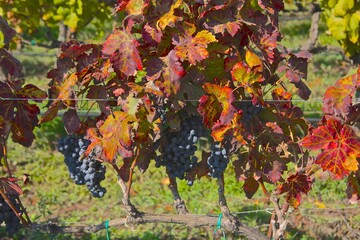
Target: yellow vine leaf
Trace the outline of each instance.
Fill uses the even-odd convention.
[[[173,4],[168,12],[161,17],[160,18],[157,22],[157,28],[163,30],[169,25],[174,25],[175,23],[179,18],[179,17],[174,15],[174,10],[180,7],[180,5],[184,2],[181,0],[177,0],[175,4]]]

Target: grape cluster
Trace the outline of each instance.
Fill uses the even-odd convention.
[[[20,221],[19,219],[10,207],[5,201],[5,200],[1,195],[0,198],[0,226],[4,221],[6,225],[6,230],[10,236],[11,235],[12,235],[18,231],[21,227]],[[16,196],[12,195],[8,195],[8,197],[14,206],[19,212],[20,210],[20,206],[16,199]]]
[[[198,158],[193,154],[197,151],[196,143],[198,142],[199,138],[205,135],[205,129],[199,117],[187,117],[181,122],[180,131],[176,132],[168,132],[163,135],[163,145],[161,149],[160,148],[161,155],[155,158],[156,162],[155,167],[165,166],[168,174],[170,178],[176,178],[182,179],[186,178],[186,173],[190,171],[198,162]],[[187,184],[192,185],[191,180]]]
[[[245,127],[249,127],[252,120],[253,120],[254,116],[258,115],[263,109],[264,108],[260,105],[253,105],[251,101],[244,101],[240,103],[240,108],[242,111],[242,121],[245,126]]]
[[[222,146],[220,142],[216,142],[211,144],[210,149],[211,150],[210,155],[207,160],[207,162],[209,169],[210,170],[209,175],[214,178],[220,178],[222,174],[225,170],[229,162],[228,151],[225,146]]]
[[[74,136],[68,136],[64,138],[59,140],[58,147],[59,151],[63,154],[65,158],[64,161],[68,168],[71,177],[77,185],[86,185],[92,196],[99,198],[103,197],[107,190],[99,184],[105,179],[106,167],[94,158],[95,157],[92,153],[82,159],[86,150],[90,143],[90,141],[82,138],[78,138]]]
[[[166,124],[167,123],[166,114],[166,110],[164,106],[157,106],[155,109],[156,113],[159,117],[161,121],[162,124]]]

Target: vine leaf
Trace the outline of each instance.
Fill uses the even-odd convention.
[[[12,194],[19,195],[23,194],[23,192],[21,188],[18,184],[17,182],[20,181],[19,179],[15,178],[5,178],[1,177],[0,180],[0,187],[3,189],[5,189],[5,192],[8,194]]]
[[[347,191],[348,198],[350,203],[354,204],[360,200],[360,173],[358,170],[357,172],[350,174],[348,178],[347,188],[346,193]]]
[[[287,178],[286,182],[278,186],[277,193],[280,194],[287,193],[286,199],[289,204],[295,208],[298,208],[301,202],[302,194],[306,194],[311,190],[312,186],[312,181],[310,177],[304,174],[298,172],[292,175],[291,175]]]
[[[112,34],[108,36],[103,46],[102,52],[104,56],[109,56],[112,63],[113,68],[116,72],[120,72],[128,76],[135,76],[137,71],[143,69],[141,58],[137,47],[139,44],[135,38],[131,34],[131,33],[125,30],[116,29]]]
[[[360,141],[353,129],[347,125],[343,124],[338,120],[333,118],[327,118],[324,125],[320,126],[314,130],[307,136],[301,140],[300,144],[305,147],[311,150],[324,150],[316,157],[315,163],[319,164],[324,170],[327,170],[333,173],[336,179],[340,179],[348,176],[351,171],[356,171],[358,168],[358,163],[356,158],[360,157]]]
[[[95,128],[89,128],[87,134],[87,138],[92,141],[87,150],[86,154],[90,154],[90,151],[96,147],[101,147],[103,151],[105,157],[110,163],[114,160],[116,152],[125,158],[130,157],[134,154],[131,149],[132,143],[131,133],[132,127],[132,122],[136,121],[135,115],[126,114],[125,112],[117,111],[112,115],[108,116],[104,123],[100,126],[99,131],[99,135]]]
[[[164,92],[165,96],[170,96],[171,94],[175,94],[179,91],[180,85],[180,80],[185,74],[185,72],[180,62],[179,62],[174,50],[171,50],[167,56],[158,58],[154,58],[150,59],[148,64],[147,71],[147,81],[154,81],[156,86],[157,86]]]
[[[295,53],[288,53],[289,58],[287,62],[287,66],[283,66],[279,68],[279,72],[286,70],[285,76],[288,78],[290,83],[293,83],[298,90],[298,95],[302,98],[306,100],[308,99],[311,93],[311,91],[310,90],[302,80],[307,78],[307,72],[308,60],[311,56],[310,52],[305,51],[294,54]]]
[[[153,108],[151,108],[151,102],[148,98],[144,97],[142,102],[137,105],[137,107],[135,115],[138,120],[139,121],[135,124],[134,124],[137,129],[134,139],[134,141],[139,142],[145,142],[148,140],[152,142],[151,135],[149,135],[153,132],[154,127],[151,121],[154,117],[156,113],[155,112]],[[149,156],[148,153],[147,156]]]
[[[95,45],[93,44],[81,44],[77,42],[75,40],[70,42],[69,42],[62,45],[62,51],[59,57],[60,58],[68,58],[75,59],[87,51],[95,47]]]
[[[264,168],[264,173],[269,179],[274,184],[280,180],[281,178],[282,173],[286,170],[286,165],[285,165],[281,162],[276,160],[266,164]]]
[[[38,124],[38,119],[37,115],[41,112],[39,108],[36,104],[30,104],[28,99],[32,99],[34,101],[39,102],[46,98],[46,93],[35,86],[31,84],[26,85],[22,87],[18,84],[13,84],[7,81],[5,82],[0,82],[0,98],[7,98],[10,100],[0,100],[0,109],[3,109],[0,113],[4,120],[10,122],[11,126],[12,138],[15,142],[19,143],[24,146],[29,147],[32,143],[35,137],[33,130]]]
[[[163,30],[165,30],[166,27],[169,26],[173,27],[175,25],[176,21],[180,19],[180,17],[175,15],[174,16],[175,10],[176,9],[180,7],[180,6],[183,2],[182,0],[178,0],[173,4],[171,5],[169,11],[164,14],[164,15],[160,17],[156,24],[157,28]]]
[[[150,45],[155,46],[159,43],[160,43],[163,36],[162,31],[161,31],[156,28],[151,26],[147,23],[146,23],[143,29],[142,35],[145,41],[149,43]]]
[[[349,112],[349,109],[352,103],[352,99],[355,93],[357,88],[360,87],[360,68],[359,66],[357,73],[347,77],[340,79],[332,86],[327,89],[324,95],[323,108],[323,112],[327,114],[333,114],[340,115],[346,117]]]
[[[271,14],[275,14],[284,9],[284,2],[281,0],[270,0],[272,1],[264,0],[259,0],[258,3],[261,8],[266,10],[267,11]]]
[[[243,62],[237,62],[239,63],[235,64],[231,71],[232,77],[236,86],[250,86],[255,83],[257,82],[261,82],[264,80],[263,79],[262,75],[255,71],[252,71],[250,67],[249,67]]]
[[[207,47],[209,43],[217,42],[217,40],[213,34],[207,30],[202,30],[193,37],[189,34],[192,32],[188,32],[185,37],[181,36],[175,37],[173,39],[173,43],[175,47],[176,54],[182,61],[187,60],[192,64],[195,65],[196,63],[208,58],[209,54]]]
[[[225,123],[230,123],[234,116],[237,111],[232,105],[235,98],[233,94],[232,89],[226,86],[222,87],[216,84],[206,83],[202,86],[206,94],[201,97],[199,101],[200,103],[198,108],[198,112],[202,115],[204,119],[204,123],[210,128],[217,122]]]
[[[8,25],[7,21],[1,16],[0,17],[0,32],[2,32],[4,36],[4,44],[7,45],[9,44],[12,38],[16,35],[16,31]],[[3,43],[0,43],[0,47],[1,45]]]
[[[251,199],[253,196],[257,191],[260,185],[259,185],[258,181],[255,180],[253,176],[249,176],[245,181],[243,187],[245,194],[248,199]]]
[[[247,50],[245,56],[245,58],[246,62],[250,68],[254,71],[258,72],[262,72],[263,70],[263,65],[261,59],[253,52],[249,50]]]
[[[65,129],[67,131],[68,135],[78,133],[81,127],[81,122],[76,110],[72,109],[67,109],[69,110],[65,112],[63,116],[63,120]]]
[[[222,9],[224,10],[216,11],[210,11],[204,12],[207,16],[207,20],[204,24],[206,28],[211,29],[213,29],[214,33],[218,34],[219,33],[223,35],[225,35],[225,29],[233,38],[239,30],[241,26],[241,25],[240,21],[236,19],[233,12],[229,9]],[[226,6],[224,5],[219,7],[222,8]]]
[[[127,13],[130,15],[142,15],[145,6],[144,1],[145,0],[129,0],[127,3],[125,8]]]
[[[3,66],[3,70],[4,69],[10,74],[15,77],[20,77],[21,75],[21,65],[19,61],[9,53],[6,49],[2,48],[0,48],[0,65]]]

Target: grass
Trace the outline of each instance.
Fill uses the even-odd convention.
[[[37,139],[34,145],[27,149],[9,141],[9,159],[17,176],[26,173],[31,175],[31,184],[24,187],[24,203],[27,208],[32,220],[38,222],[57,222],[68,225],[75,224],[79,222],[96,223],[109,219],[113,219],[125,216],[121,201],[121,192],[116,183],[115,173],[109,167],[104,185],[107,189],[107,193],[103,199],[96,199],[91,197],[84,186],[74,185],[69,178],[67,170],[60,153],[56,151],[56,143],[60,136],[65,134],[60,118],[45,124],[35,131]],[[167,185],[164,170],[155,168],[153,162],[147,172],[140,174],[136,169],[131,195],[133,203],[142,211],[157,213],[175,213],[172,203],[172,197]],[[246,223],[261,230],[266,233],[271,214],[263,211],[243,213],[248,211],[261,210],[271,207],[259,190],[251,200],[245,198],[242,188],[242,184],[235,180],[232,167],[228,167],[225,180],[226,184],[226,193],[230,208]],[[353,69],[348,67],[341,55],[323,53],[313,56],[310,62],[307,83],[314,94],[310,97],[316,99],[322,97],[326,88]],[[185,239],[192,237],[199,239],[210,239],[213,235],[213,229],[190,229],[185,227],[161,224],[148,224],[135,229],[127,228],[111,229],[112,239]],[[186,202],[188,208],[192,213],[217,215],[220,211],[217,202],[217,186],[214,180],[203,178],[190,187],[182,180],[179,184],[179,191]],[[303,208],[320,207],[344,207],[349,206],[342,201],[346,198],[344,190],[346,186],[346,181],[332,181],[323,173],[319,173],[313,189],[308,196],[304,196]],[[32,46],[24,49],[25,52],[35,52],[40,55],[28,56],[20,53],[16,55],[23,64],[28,83],[34,83],[46,91],[48,80],[45,73],[55,65],[55,57],[46,55],[56,55],[57,50],[49,51]],[[296,49],[307,39],[307,35],[310,24],[309,20],[298,21],[294,20],[281,24],[281,30],[286,37],[283,42],[286,47]],[[90,235],[58,235],[44,234],[23,230],[16,239],[53,239],[105,239],[105,231]],[[318,117],[321,110],[321,102],[317,101],[296,102],[306,112],[308,117]],[[287,238],[292,239],[313,239],[310,235],[296,227],[290,228]],[[321,24],[319,42],[323,44],[338,44],[327,36],[323,25]],[[319,215],[318,222],[322,223],[328,221]],[[5,236],[4,227],[0,227],[0,236]],[[294,92],[292,85],[288,85],[290,90]]]

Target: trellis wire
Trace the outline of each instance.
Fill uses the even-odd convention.
[[[72,98],[67,99],[63,98],[62,99],[56,98],[34,99],[36,98],[4,98],[0,97],[0,101],[53,101],[57,100],[64,101],[118,101],[118,99],[102,98],[87,99],[87,98],[72,99]],[[283,103],[292,102],[301,102],[305,103],[314,102],[322,103],[323,102],[323,98],[313,98],[306,100],[298,99],[286,100],[282,100],[264,99],[265,102]],[[184,101],[188,102],[197,102],[200,100],[198,99],[189,99]],[[353,98],[353,103],[360,103],[360,98]],[[253,100],[236,100],[233,102],[250,102]]]

